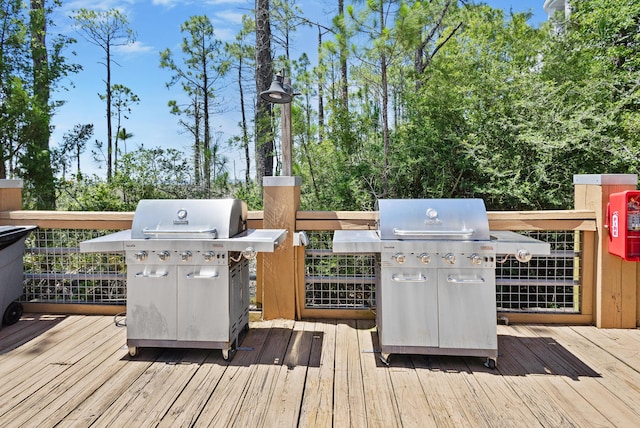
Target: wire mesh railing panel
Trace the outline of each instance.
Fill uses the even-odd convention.
[[[305,308],[312,309],[368,309],[375,306],[376,255],[372,254],[356,255],[338,255],[331,253],[333,232],[308,232],[309,244],[305,253]]]
[[[79,242],[112,233],[108,231],[67,229],[37,229],[26,238],[24,262],[25,278],[22,302],[76,303],[126,305],[126,266],[124,253],[107,254],[101,253],[84,254],[79,251]],[[498,264],[496,271],[496,288],[497,310],[509,312],[526,312],[579,313],[581,300],[581,233],[572,231],[548,232],[528,232],[523,234],[551,243],[551,256],[533,257],[529,263],[521,264],[511,257]],[[369,309],[375,307],[378,266],[378,254],[345,255],[331,253],[333,232],[308,232],[309,242],[305,255],[305,286],[304,307],[310,309]],[[498,255],[501,262],[504,256]]]
[[[580,313],[580,269],[581,243],[581,233],[572,231],[537,231],[535,232],[520,232],[524,235],[539,239],[550,244],[552,254],[542,257],[533,257],[529,263],[520,263],[515,258],[498,255],[499,264],[496,269],[496,289],[497,309],[501,311],[535,313],[540,312],[563,313]],[[335,254],[331,252],[333,232],[308,232],[310,241],[305,254],[305,308],[328,309],[365,309],[375,307],[375,285],[378,272],[376,254],[351,255]]]
[[[580,293],[581,275],[580,268],[581,236],[580,232],[568,231],[537,231],[535,232],[520,232],[524,235],[541,240],[550,244],[551,252],[549,256],[533,257],[529,263],[521,263],[512,258],[508,258],[502,263],[498,263],[496,270],[496,276],[497,306],[499,311],[514,312],[547,312],[580,313]],[[499,261],[502,255],[498,255]]]
[[[79,242],[108,234],[113,231],[80,230],[76,229],[37,229],[28,236],[25,242],[24,266],[25,276],[23,295],[20,300],[24,302],[33,302],[124,305],[126,301],[126,266],[124,253],[107,254],[103,253],[79,253]]]

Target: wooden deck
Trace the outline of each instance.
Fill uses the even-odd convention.
[[[220,350],[143,349],[135,359],[129,358],[125,345],[126,329],[115,326],[112,317],[35,315],[27,313],[18,324],[0,329],[0,427],[189,426],[283,427],[293,426],[376,427],[550,427],[573,426],[634,427],[640,424],[640,330],[599,330],[593,327],[566,327],[530,325],[499,326],[499,357],[497,370],[486,369],[479,358],[437,357],[394,355],[391,367],[382,366],[376,355],[377,337],[371,321],[298,322],[284,321],[254,322],[231,363],[223,362]]]

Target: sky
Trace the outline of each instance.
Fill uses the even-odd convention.
[[[64,134],[70,132],[76,124],[94,123],[94,135],[81,159],[82,172],[106,177],[106,170],[93,161],[91,155],[95,139],[106,142],[105,104],[97,95],[105,93],[106,68],[101,63],[104,53],[101,49],[87,42],[73,27],[68,15],[80,8],[103,10],[118,8],[127,16],[130,25],[137,34],[136,42],[128,47],[116,47],[114,54],[117,65],[112,65],[112,82],[124,85],[133,91],[140,99],[123,125],[133,137],[127,141],[127,150],[131,151],[143,144],[145,148],[170,147],[189,153],[190,140],[178,124],[178,117],[169,113],[167,103],[171,100],[185,99],[179,86],[166,88],[171,76],[170,71],[159,67],[159,52],[169,48],[177,59],[181,58],[180,46],[183,36],[179,26],[188,20],[190,16],[207,14],[213,25],[216,37],[224,41],[234,42],[243,14],[250,14],[256,0],[69,0],[53,15],[57,26],[48,28],[51,33],[61,33],[75,38],[79,41],[70,49],[76,53],[71,60],[82,65],[83,70],[61,82],[62,88],[52,95],[52,99],[65,101],[64,105],[57,110],[52,120],[54,128],[50,144],[53,148],[62,143]],[[244,177],[244,163],[242,149],[229,147],[224,143],[231,137],[240,134],[238,125],[240,112],[232,110],[224,114],[213,116],[214,130],[220,137],[223,155],[228,158],[228,169],[231,179]],[[533,12],[531,24],[536,26],[548,19],[543,9],[544,0],[484,0],[489,6],[515,12]],[[334,1],[298,0],[299,6],[305,16],[329,26],[335,12]],[[317,30],[302,30],[295,37],[291,56],[297,58],[305,52],[300,47],[309,47],[308,55],[314,60],[316,56]],[[225,105],[236,106],[232,99],[224,99]]]

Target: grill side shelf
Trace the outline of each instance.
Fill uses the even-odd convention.
[[[382,252],[382,243],[378,236],[377,232],[372,230],[337,230],[334,232],[333,243],[333,253],[378,253]]]

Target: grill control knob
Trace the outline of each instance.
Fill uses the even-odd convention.
[[[136,252],[134,256],[137,261],[144,261],[147,259],[148,255],[147,251],[138,251],[140,252]]]
[[[183,251],[181,254],[181,260],[187,262],[185,261],[190,261],[192,258],[192,252],[187,250],[188,251]]]
[[[474,253],[469,256],[469,257],[471,264],[476,265],[481,265],[483,260],[481,256],[475,253]]]
[[[398,253],[394,255],[393,258],[398,264],[404,264],[406,260],[406,256],[405,255],[401,253]]]
[[[210,251],[203,253],[204,260],[208,262],[212,261],[215,257],[215,253],[211,251]]]
[[[430,255],[426,253],[421,253],[423,254],[418,255],[418,258],[422,264],[428,265],[431,261],[431,257]]]
[[[451,265],[452,265],[456,263],[456,256],[452,253],[448,253],[443,256],[444,261],[448,264]]]
[[[517,260],[522,263],[526,263],[530,261],[532,257],[532,255],[528,250],[524,249],[519,249],[515,256]]]
[[[158,257],[161,261],[165,261],[169,260],[170,256],[170,252],[166,250],[164,250],[157,253]]]

